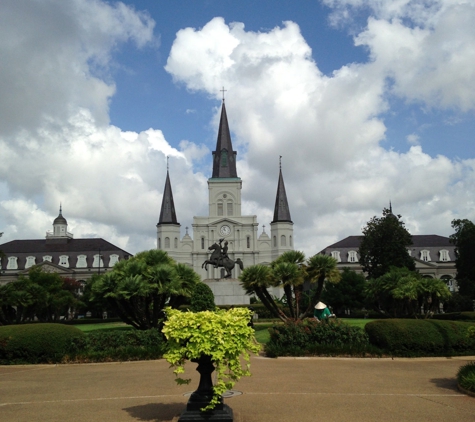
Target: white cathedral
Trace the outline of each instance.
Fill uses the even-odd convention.
[[[228,257],[234,261],[240,258],[245,267],[256,264],[268,264],[286,251],[293,250],[293,228],[281,168],[279,174],[273,220],[270,224],[270,235],[263,230],[258,236],[258,228],[257,215],[241,215],[241,197],[242,181],[236,170],[236,153],[233,149],[224,100],[223,100],[216,146],[213,156],[213,164],[212,177],[208,179],[209,209],[207,216],[194,216],[193,221],[193,238],[188,233],[188,227],[184,237],[180,240],[180,225],[177,220],[168,168],[159,220],[157,226],[157,248],[165,251],[176,261],[191,266],[207,283],[224,278],[224,269],[210,265],[206,271],[201,265],[210,257],[209,247],[221,239],[228,242]],[[231,273],[235,282],[241,271],[237,264]]]

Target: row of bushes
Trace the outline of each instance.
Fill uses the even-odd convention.
[[[162,334],[156,329],[143,331],[137,330],[127,330],[99,331],[86,334],[76,327],[50,323],[0,327],[0,364],[45,363],[74,362],[94,362],[126,360],[156,359],[161,358],[164,352],[164,342]]]
[[[361,328],[349,326],[341,321],[332,319],[321,322],[311,319],[307,319],[302,321],[290,321],[280,325],[275,325],[269,329],[270,333],[270,339],[265,348],[266,355],[270,357],[285,356],[324,355],[354,355],[363,356],[369,354],[378,354],[379,351],[371,347],[367,334]]]
[[[469,328],[472,324],[454,321],[397,319],[376,320],[367,324],[364,330],[358,327],[352,327],[337,320],[328,320],[321,323],[310,320],[290,322],[270,328],[270,339],[265,348],[267,355],[271,357],[282,356],[323,355],[385,355],[410,357],[423,356],[439,356],[470,355],[474,353],[475,347],[475,338],[471,338],[469,334]]]

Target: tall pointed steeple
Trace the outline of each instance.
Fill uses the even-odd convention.
[[[287,199],[285,187],[282,172],[281,160],[282,156],[280,156],[279,161],[279,175],[277,191],[274,212],[274,217],[272,223],[281,222],[288,222],[292,223],[291,218],[290,211]]]
[[[236,163],[236,153],[233,149],[227,117],[224,99],[223,100],[219,128],[217,140],[216,149],[213,153],[213,167],[212,178],[237,178]]]
[[[165,224],[178,224],[175,209],[172,190],[169,175],[168,160],[167,156],[167,173],[162,202],[159,220],[158,225]]]

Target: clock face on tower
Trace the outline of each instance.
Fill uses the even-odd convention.
[[[228,236],[231,232],[231,228],[227,225],[222,225],[220,229],[220,234],[223,236]]]

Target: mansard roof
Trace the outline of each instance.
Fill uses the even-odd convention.
[[[409,246],[418,248],[429,247],[454,247],[449,238],[447,237],[436,235],[412,235],[412,240],[413,244]],[[358,249],[364,236],[360,235],[361,236],[350,236],[331,245],[326,247],[325,249],[336,249],[351,248]]]
[[[157,225],[166,224],[179,224],[177,220],[172,190],[169,176],[169,172],[167,169],[167,174],[166,179],[161,208],[159,220]]]
[[[272,223],[281,222],[292,222],[287,197],[282,173],[282,169],[280,167],[279,171],[279,175],[278,184],[275,203],[274,212],[274,217]]]
[[[224,100],[223,100],[216,147],[216,149],[213,153],[213,167],[212,178],[237,178],[236,161],[236,153],[233,149]]]
[[[48,239],[14,240],[0,245],[0,249],[6,255],[31,253],[32,254],[52,253],[57,252],[65,253],[86,252],[96,251],[107,252],[122,252],[126,256],[133,256],[129,253],[101,238],[84,238],[82,239],[69,239],[57,242],[52,242]]]

